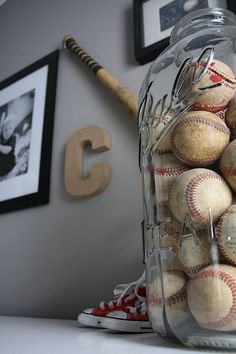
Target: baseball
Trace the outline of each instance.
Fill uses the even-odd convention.
[[[234,140],[230,142],[223,152],[220,158],[220,165],[219,163],[220,170],[223,176],[229,184],[234,191],[236,191],[236,139],[234,139]]]
[[[187,164],[193,166],[207,166],[213,164],[219,157],[226,146],[228,145],[230,137],[230,131],[222,119],[212,113],[204,111],[191,111],[184,114],[179,121],[174,127],[171,136],[171,144],[173,152],[178,159]]]
[[[163,303],[165,303],[165,307],[166,311],[167,319],[171,327],[177,326],[185,322],[189,318],[190,314],[187,303],[187,294],[186,290],[187,284],[187,279],[186,275],[182,272],[178,271],[171,271],[167,272],[163,272],[163,277],[164,299],[162,297],[161,281],[158,277],[153,280],[148,287],[148,307],[150,316],[153,322],[161,323],[162,321]]]
[[[227,209],[225,213],[221,216],[215,229],[216,236],[220,252],[223,256],[226,261],[230,264],[236,266],[236,205],[232,205],[229,209]]]
[[[194,226],[197,230],[204,229],[207,225],[209,217],[209,209],[211,210],[212,222],[216,221],[225,211],[231,204],[232,200],[232,194],[228,186],[221,176],[212,170],[200,168],[196,168],[185,172],[176,178],[169,191],[169,205],[171,213],[173,214],[178,221],[183,222],[188,214]]]
[[[226,108],[220,111],[215,113],[218,117],[224,121],[225,121],[227,111],[228,107],[228,105]],[[226,125],[228,126],[227,123]]]
[[[203,231],[198,233],[195,237],[193,235],[189,235],[181,239],[180,246],[178,252],[178,256],[181,263],[183,267],[183,271],[191,277],[192,277],[196,274],[202,269],[212,264],[211,253],[211,247],[208,238],[207,232]]]
[[[163,154],[153,153],[153,166],[155,183],[156,203],[159,206],[168,205],[168,192],[172,184],[178,176],[189,169],[189,167],[181,161],[177,159],[173,153],[169,153]]]
[[[233,136],[234,135],[236,134],[236,97],[234,97],[230,102],[228,106],[228,108],[225,115],[225,120],[226,124],[229,128]]]
[[[201,271],[191,279],[187,287],[188,301],[189,308],[192,314],[197,321],[199,325],[205,328],[220,331],[229,331],[236,330],[236,268],[228,265],[211,265]]]
[[[192,106],[196,109],[203,110],[211,112],[217,112],[223,110],[228,104],[233,97],[235,92],[236,86],[236,82],[234,74],[230,67],[224,63],[218,60],[213,60],[209,66],[206,72],[203,76],[192,88],[191,95],[191,99],[197,94],[202,93],[198,99]],[[204,60],[197,65],[195,76],[199,75],[203,71]],[[219,84],[219,86],[210,88],[215,84]],[[209,87],[209,89],[205,88]]]

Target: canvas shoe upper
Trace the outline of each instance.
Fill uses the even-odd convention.
[[[118,311],[110,312],[106,317],[102,319],[101,324],[102,327],[108,329],[121,332],[136,333],[153,332],[151,324],[149,321],[149,317],[147,311],[146,301],[141,301],[134,307],[128,307],[123,311]]]
[[[141,299],[146,299],[145,276],[144,272],[138,280],[128,284],[120,284],[115,287],[114,292],[114,300],[107,303],[103,301],[99,306],[92,308],[88,308],[83,311],[78,317],[79,322],[85,325],[96,327],[101,327],[101,320],[111,312],[120,311],[126,311],[126,307],[135,307]]]

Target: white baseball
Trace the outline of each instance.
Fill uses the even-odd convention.
[[[148,306],[149,312],[151,319],[154,324],[162,321],[163,311],[163,305],[165,302],[165,307],[166,311],[167,319],[171,327],[177,326],[183,323],[188,319],[190,315],[187,303],[187,295],[186,291],[187,283],[187,279],[186,275],[182,272],[178,271],[171,271],[162,273],[163,277],[164,299],[162,297],[161,281],[158,277],[154,279],[148,286]]]
[[[223,110],[228,104],[235,94],[236,84],[235,76],[233,72],[229,66],[222,62],[214,59],[209,66],[205,74],[192,88],[191,97],[194,97],[196,94],[201,93],[201,95],[197,101],[192,105],[196,109],[203,110],[211,112],[217,112]],[[204,64],[205,66],[205,61],[201,61],[196,69],[196,75],[201,74]],[[203,90],[200,89],[209,87],[215,84],[219,84],[219,86]]]
[[[236,266],[236,205],[232,205],[229,209],[227,209],[225,213],[221,216],[215,229],[216,236],[219,248],[220,251],[226,261],[230,264]]]
[[[174,154],[170,153],[163,154],[153,153],[153,166],[155,182],[156,203],[158,207],[159,206],[168,205],[168,192],[175,179],[185,171],[189,170],[188,166],[176,158]]]
[[[212,170],[200,168],[195,168],[180,175],[172,185],[169,191],[169,205],[171,212],[179,222],[183,222],[185,221],[187,214],[192,221],[194,226],[197,230],[204,229],[207,225],[209,218],[209,208],[211,211],[212,222],[216,221],[225,211],[231,204],[232,200],[232,194],[228,186],[221,176]]]
[[[192,277],[196,274],[202,269],[212,264],[210,243],[209,242],[207,232],[201,230],[196,236],[190,235],[188,237],[182,238],[178,252],[178,256],[181,263],[183,267],[183,271],[191,277]]]
[[[215,114],[204,111],[190,111],[184,114],[174,127],[171,136],[171,142],[172,150],[176,157],[185,163],[192,166],[207,166],[213,164],[219,157],[229,142],[230,136],[230,131],[222,119]]]
[[[236,191],[236,139],[232,140],[225,149],[220,157],[220,165],[219,163],[220,170],[223,176],[229,184],[234,191]]]
[[[199,325],[205,328],[220,331],[229,331],[236,330],[236,268],[228,265],[212,265],[205,268],[195,275],[195,277],[190,280],[187,290],[189,308],[192,314],[197,321]]]

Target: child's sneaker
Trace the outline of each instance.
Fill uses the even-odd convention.
[[[109,302],[110,303],[101,302],[99,306],[97,307],[85,309],[78,317],[78,321],[83,324],[88,326],[97,327],[101,327],[101,320],[111,312],[120,311],[126,311],[126,307],[135,307],[141,299],[146,299],[145,276],[144,272],[141,277],[136,281],[129,284],[121,284],[117,286],[114,290],[114,300]]]
[[[108,329],[116,331],[132,333],[136,333],[153,332],[153,331],[148,315],[147,311],[146,302],[144,301],[139,303],[139,305],[135,307],[127,307],[125,311],[118,311],[109,313],[106,317],[102,319],[101,324],[102,327]]]

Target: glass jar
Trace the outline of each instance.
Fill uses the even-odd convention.
[[[139,117],[138,121],[140,142],[139,159],[143,185],[144,224],[144,257],[146,268],[147,301],[150,320],[155,331],[160,334],[176,340],[189,347],[204,347],[236,349],[236,169],[236,79],[236,16],[227,10],[217,8],[197,10],[183,18],[173,29],[170,39],[170,46],[152,63],[141,87],[139,98]]]

